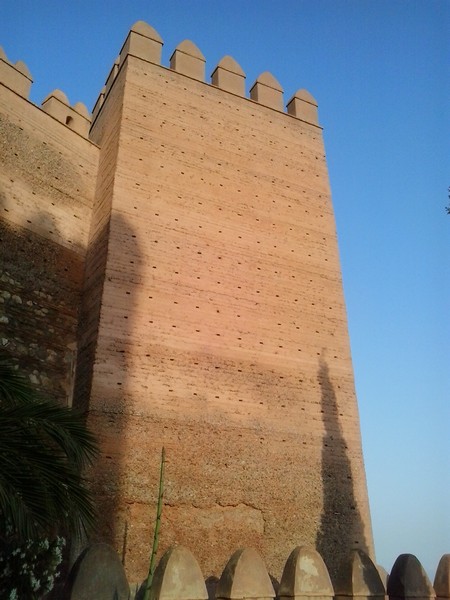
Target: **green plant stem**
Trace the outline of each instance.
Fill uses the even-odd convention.
[[[150,600],[150,594],[155,568],[156,557],[158,549],[160,524],[161,522],[162,504],[164,489],[164,478],[165,456],[165,449],[163,446],[161,454],[160,476],[159,483],[159,489],[157,509],[155,528],[149,569],[144,596],[143,595],[143,600]]]

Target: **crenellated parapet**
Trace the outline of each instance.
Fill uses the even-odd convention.
[[[206,59],[196,45],[189,40],[183,40],[174,51],[170,59],[170,68],[173,70],[197,80],[204,81],[205,75],[205,67]]]
[[[409,600],[414,598],[424,600],[434,600],[437,596],[436,592],[423,567],[417,557],[411,554],[402,554],[396,560],[392,568],[388,579],[387,594],[390,600]],[[440,573],[444,570],[441,561],[437,568],[436,579],[440,581]],[[438,587],[439,593],[444,591]]]
[[[55,90],[46,97],[42,103],[42,108],[44,111],[82,136],[87,137],[88,135],[91,122],[91,116],[88,110],[84,104],[79,102],[71,106],[65,94],[59,90]],[[30,88],[33,81],[29,70],[25,63],[18,61],[15,64],[9,61],[3,49],[0,46],[0,83],[25,99],[29,99]]]
[[[132,27],[120,52],[109,74],[104,87],[99,96],[93,110],[93,121],[95,120],[114,81],[127,56],[130,55],[161,66],[161,53],[163,41],[157,31],[142,21],[138,21]],[[198,47],[191,40],[183,40],[175,49],[170,57],[169,68],[174,71],[192,79],[205,83],[205,73],[206,59]],[[225,56],[219,62],[212,72],[210,84],[215,87],[232,94],[245,98],[245,72],[232,56]],[[267,71],[258,76],[254,84],[250,87],[249,100],[278,111],[284,112],[283,88],[274,76]],[[298,90],[287,104],[287,114],[310,124],[318,126],[317,102],[310,93],[305,90]]]
[[[42,103],[42,109],[47,113],[79,134],[87,137],[91,124],[97,116],[127,56],[130,55],[160,66],[163,40],[155,29],[143,21],[138,21],[131,27],[119,54],[114,63],[96,102],[91,116],[87,109],[82,103],[70,104],[65,94],[59,90],[52,91]],[[189,78],[205,83],[206,59],[198,47],[191,40],[183,40],[175,49],[170,57],[169,68],[174,71]],[[226,92],[245,98],[245,72],[235,59],[227,55],[222,58],[212,72],[210,81],[211,85]],[[274,76],[268,72],[260,74],[252,85],[247,99],[277,111],[284,112],[283,88]],[[29,70],[22,60],[12,64],[0,46],[0,82],[22,97],[28,99],[32,80]],[[296,92],[287,105],[287,114],[313,125],[318,125],[317,102],[307,90],[302,89]]]
[[[122,64],[128,54],[136,56],[160,65],[163,40],[155,29],[143,21],[137,21],[132,27],[119,54],[119,64]]]
[[[91,116],[88,110],[84,104],[79,102],[71,106],[65,94],[59,90],[54,90],[45,99],[42,103],[42,108],[44,111],[82,136],[87,137],[88,135],[91,122]],[[29,98],[30,89],[33,81],[27,65],[21,61],[14,63],[9,61],[3,49],[0,46],[0,82],[17,94],[25,99]]]
[[[271,108],[282,111],[283,109],[283,88],[272,74],[268,72],[264,72],[258,77],[250,90],[250,98],[259,103]]]
[[[24,98],[28,99],[31,86],[33,81],[28,68],[22,61],[17,61],[15,64],[9,61],[3,49],[0,46],[0,82]]]
[[[383,582],[378,569],[369,556],[360,550],[353,550],[349,555],[345,557],[340,566],[338,579],[335,585],[335,600],[347,600],[351,598],[358,598],[361,600],[384,600],[386,593],[386,588]]]
[[[71,106],[66,95],[60,90],[54,90],[48,95],[42,103],[42,109],[57,120],[66,125],[72,130],[85,137],[88,135],[91,121],[91,116],[85,105],[79,102]]]
[[[305,597],[311,598],[312,597],[316,600],[333,600],[334,594],[333,586],[326,566],[322,558],[318,552],[310,548],[303,546],[298,546],[291,553],[286,562],[280,582],[277,597],[281,600],[299,600]]]
[[[433,600],[448,596],[448,555],[443,556],[437,570],[436,576],[443,585],[443,589],[433,588],[416,557],[412,555],[403,555],[398,558],[392,569],[391,591],[385,587],[379,576],[377,567],[366,553],[356,550],[344,559],[339,575],[339,582],[333,587],[326,565],[318,552],[305,546],[297,546],[288,557],[279,585],[276,578],[270,576],[261,555],[252,548],[244,548],[236,551],[225,565],[220,579],[213,582],[207,579],[208,589],[199,563],[189,549],[179,544],[168,549],[161,558],[155,571],[150,590],[150,599],[155,600],[213,600],[244,600],[251,598],[258,600],[365,600]],[[100,543],[88,547],[79,557],[72,570],[65,589],[71,592],[70,598],[79,597],[98,597],[101,592],[112,590],[117,598],[142,598],[147,586],[146,580],[141,584],[129,585],[124,568],[117,553],[108,544]],[[104,580],[96,576],[100,567],[108,572],[108,578]]]
[[[312,123],[317,123],[318,119],[317,102],[313,96],[305,89],[299,89],[293,96],[287,104],[287,109],[288,113],[302,120]]]
[[[114,62],[110,72],[106,80],[104,88],[102,91],[105,96],[109,91],[119,71],[120,61],[120,55],[119,55]]]
[[[230,56],[226,56],[221,59],[211,75],[211,83],[215,86],[227,91],[243,97],[245,96],[245,73],[237,62]]]

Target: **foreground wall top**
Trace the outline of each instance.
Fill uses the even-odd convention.
[[[154,64],[161,65],[161,55],[163,40],[156,30],[143,21],[138,21],[132,27],[106,81],[93,110],[93,122],[98,114],[117,74],[128,54]],[[175,49],[171,56],[169,66],[172,70],[198,81],[205,82],[205,58],[197,46],[191,40],[184,40]],[[211,84],[227,92],[240,96],[245,98],[245,73],[239,64],[230,56],[224,56],[213,71],[211,77]],[[250,89],[249,99],[262,105],[278,111],[284,111],[283,90],[280,84],[270,72],[264,72],[256,80]],[[318,126],[317,102],[308,91],[301,89],[294,94],[287,104],[287,113],[292,116],[314,125]]]

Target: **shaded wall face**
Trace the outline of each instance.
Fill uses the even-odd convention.
[[[78,350],[75,389],[75,403],[84,410],[88,408],[92,384],[103,290],[105,282],[105,272],[108,253],[112,199],[114,190],[114,183],[122,113],[123,82],[124,76],[123,71],[117,79],[100,116],[91,131],[90,136],[94,142],[101,144],[101,151],[99,157],[99,166],[95,189],[95,198],[92,211],[87,245],[85,273],[81,303],[78,336]],[[104,464],[100,463],[97,468],[98,476],[108,476],[108,469],[104,470]],[[109,354],[109,368],[114,369],[114,354]]]
[[[97,167],[98,149],[90,142],[77,135],[32,104],[0,85],[0,225],[2,253],[0,283],[1,345],[28,373],[32,381],[48,395],[63,402],[70,398],[76,351],[76,335],[84,262]]]
[[[357,413],[334,226],[321,132],[318,128],[159,67],[128,57],[114,184],[110,192],[112,212],[91,402],[90,424],[100,433],[110,477],[100,482],[102,502],[116,514],[111,536],[123,552],[132,580],[145,577],[156,499],[160,450],[164,444],[167,452],[166,487],[160,549],[176,541],[192,548],[206,574],[219,574],[230,554],[239,546],[254,546],[261,551],[272,573],[278,577],[288,554],[298,543],[315,546],[324,527],[323,512],[331,494],[357,508],[335,517],[363,547],[372,545]],[[324,443],[334,451],[334,487],[324,484]],[[322,394],[323,360],[333,396]]]
[[[48,397],[66,403],[71,398],[73,369],[75,362],[77,318],[83,271],[83,263],[79,255],[44,239],[31,231],[0,221],[0,243],[2,247],[2,263],[0,280],[2,347],[29,376],[31,381]]]

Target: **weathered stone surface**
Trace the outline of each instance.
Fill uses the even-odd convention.
[[[115,550],[107,544],[95,544],[84,551],[74,565],[70,574],[68,583],[64,594],[66,600],[129,600],[130,590],[121,561]]]
[[[435,592],[428,577],[419,560],[413,554],[403,554],[398,557],[393,566],[389,577],[387,590],[390,600],[423,599],[423,600],[435,598]]]
[[[263,561],[258,553],[253,548],[247,548],[236,551],[227,563],[218,583],[216,591],[216,599],[239,599],[252,598],[254,599],[275,598],[275,592]]]
[[[298,547],[293,550],[288,559],[284,568],[277,596],[280,599],[284,598],[307,599],[311,598],[325,600],[330,600],[334,597],[334,592],[330,577],[324,562],[319,553],[312,549],[304,547]]]
[[[342,562],[335,586],[335,596],[336,600],[342,600],[350,598],[371,598],[378,600],[384,600],[386,591],[377,568],[368,555],[360,550],[353,550],[346,559]]]
[[[71,380],[78,320],[78,309],[81,297],[83,263],[78,254],[49,241],[24,228],[10,225],[4,221],[0,221],[0,243],[2,247],[2,267],[0,271],[0,296],[3,301],[0,305],[0,319],[2,334],[5,340],[3,347],[28,375],[31,381],[47,396],[64,403],[71,395]]]
[[[379,574],[382,582],[384,586],[385,590],[387,590],[387,587],[389,578],[389,574],[384,567],[380,565],[376,565]]]
[[[208,600],[208,595],[202,573],[197,561],[190,551],[186,548],[181,546],[176,546],[168,550],[161,559],[155,572],[151,592],[151,600]]]
[[[83,256],[86,251],[93,204],[98,163],[98,148],[91,142],[76,134],[40,109],[0,85],[0,162],[2,166],[0,173],[0,217],[9,224],[27,229],[52,242]]]
[[[98,149],[89,141],[82,138],[32,104],[0,85],[0,234],[2,253],[0,272],[0,308],[2,346],[45,394],[61,402],[70,402],[77,341],[78,313],[80,304],[86,247],[96,180]]]
[[[450,598],[450,554],[444,554],[441,558],[436,571],[433,587],[437,598]]]

